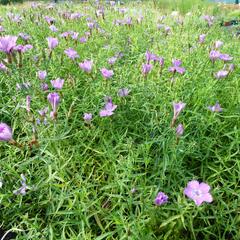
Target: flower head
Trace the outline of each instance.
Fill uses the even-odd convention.
[[[62,89],[64,83],[64,79],[57,78],[56,80],[51,80],[51,82],[52,86],[56,89],[60,89],[58,90]]]
[[[58,39],[57,38],[49,37],[47,39],[48,44],[48,48],[51,50],[53,50],[58,44]]]
[[[121,88],[123,89],[119,89],[118,94],[119,97],[125,97],[129,95],[130,91],[130,90],[126,88]]]
[[[104,108],[100,111],[99,115],[101,116],[99,117],[105,117],[113,115],[115,110],[117,107],[117,105],[114,105],[112,101],[111,97],[108,97],[106,100],[106,102]]]
[[[154,201],[155,204],[159,206],[162,205],[168,201],[168,197],[165,193],[161,192],[159,192],[156,197]]]
[[[224,61],[225,62],[230,61],[234,58],[230,56],[231,55],[225,54],[220,54],[219,59]]]
[[[108,63],[111,65],[115,64],[115,62],[116,62],[118,58],[115,56],[112,57],[108,59]]]
[[[221,41],[217,40],[214,44],[215,48],[217,49],[221,47],[224,43]]]
[[[47,83],[43,83],[42,82],[41,87],[43,91],[47,91],[48,89],[48,84]]]
[[[50,25],[49,28],[52,32],[57,32],[58,30],[58,28],[54,25]]]
[[[172,118],[176,119],[177,119],[177,118],[183,109],[185,108],[186,104],[182,102],[175,103],[174,101],[173,105],[174,113],[174,117]]]
[[[202,44],[205,42],[206,34],[201,34],[199,37],[199,43]]]
[[[219,59],[221,53],[218,51],[213,50],[209,53],[209,57],[212,62],[214,62],[218,59]]]
[[[221,70],[219,71],[215,74],[213,75],[218,79],[222,79],[228,76],[229,72],[225,70]]]
[[[45,71],[41,71],[41,70],[37,72],[37,75],[40,80],[45,80],[47,76],[47,72]]]
[[[91,60],[84,60],[84,62],[79,63],[79,67],[84,71],[88,73],[90,73],[92,70],[93,65],[93,61]]]
[[[27,187],[26,180],[26,179],[24,175],[22,173],[21,175],[21,180],[22,178],[21,183],[21,187],[18,189],[13,191],[14,194],[17,195],[26,195],[26,190],[31,188],[28,186]]]
[[[213,112],[222,112],[223,110],[218,102],[216,102],[216,104],[212,106],[208,106],[208,109]]]
[[[80,57],[79,56],[78,54],[74,49],[70,48],[64,51],[64,52],[69,58],[73,60]]]
[[[5,54],[10,54],[15,46],[16,46],[16,42],[18,37],[16,36],[6,36],[4,37],[0,37],[0,51],[7,53]]]
[[[152,64],[143,64],[142,67],[142,74],[145,76],[152,70],[153,66]]]
[[[182,124],[179,124],[176,129],[176,134],[178,137],[182,136],[184,132],[184,128]]]
[[[173,60],[172,61],[173,66],[169,68],[169,71],[173,73],[176,73],[177,72],[181,74],[185,73],[185,68],[181,67],[182,61],[177,59]]]
[[[2,63],[0,61],[0,71],[6,72],[7,71],[7,67]]]
[[[90,113],[84,113],[84,114],[83,118],[86,123],[91,123],[92,118],[92,114]]]
[[[47,97],[48,100],[52,107],[54,113],[55,112],[57,111],[57,108],[60,102],[60,95],[59,97],[58,93],[54,93],[56,92],[52,93],[49,93]]]
[[[210,187],[208,184],[202,182],[202,183],[197,182],[199,181],[193,180],[188,183],[186,188],[184,190],[184,194],[189,198],[193,200],[197,206],[199,206],[204,202],[209,202],[209,203],[213,201],[212,195],[209,193]]]
[[[114,74],[113,70],[109,70],[105,68],[102,68],[101,70],[102,76],[106,79],[107,79],[111,78]]]
[[[8,141],[12,140],[12,130],[8,125],[4,123],[0,123],[0,141]]]

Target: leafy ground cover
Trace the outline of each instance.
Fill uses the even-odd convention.
[[[240,110],[239,79],[239,38],[219,25],[223,17],[217,8],[194,8],[190,11],[172,12],[172,7],[162,9],[150,2],[143,3],[130,3],[125,5],[86,3],[78,4],[64,3],[57,5],[41,4],[1,7],[0,70],[0,148],[1,186],[0,190],[1,216],[1,228],[16,233],[16,239],[145,239],[240,239],[240,199],[239,180],[240,174],[239,149],[240,137],[239,122]]]

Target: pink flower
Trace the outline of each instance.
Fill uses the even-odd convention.
[[[219,71],[215,74],[213,75],[218,79],[222,79],[228,76],[229,72],[225,70],[221,70]]]
[[[221,41],[217,40],[214,44],[215,48],[217,49],[221,47],[224,43]]]
[[[47,38],[48,44],[48,46],[50,50],[53,50],[58,44],[58,39],[57,38],[49,37]]]
[[[105,117],[113,115],[115,110],[117,107],[117,105],[114,105],[111,98],[109,97],[108,96],[107,101],[104,107],[100,112],[100,114],[99,112],[100,117]]]
[[[69,58],[73,60],[80,57],[79,56],[78,54],[74,49],[70,48],[64,51],[64,52]]]
[[[208,109],[213,112],[222,112],[223,110],[218,102],[216,102],[216,104],[212,106],[209,106]]]
[[[7,71],[7,67],[2,63],[0,61],[0,71],[6,72]]]
[[[153,66],[152,64],[143,64],[142,67],[142,74],[145,76],[152,70]]]
[[[184,128],[182,124],[179,124],[176,129],[176,134],[178,137],[182,136],[184,132]]]
[[[199,37],[199,43],[202,44],[205,42],[206,34],[201,34]]]
[[[213,50],[209,53],[209,57],[212,62],[214,62],[218,59],[219,59],[221,53],[218,51]]]
[[[47,72],[45,71],[41,71],[41,70],[37,72],[37,75],[40,80],[42,80],[46,79],[47,75]]]
[[[4,37],[0,37],[0,51],[5,52],[5,53],[10,54],[15,46],[16,46],[16,42],[18,37],[14,36],[6,36]]]
[[[90,113],[84,113],[84,114],[83,118],[85,122],[89,124],[90,122],[91,124],[92,118],[92,114]]]
[[[51,80],[51,83],[54,88],[59,90],[62,89],[64,83],[64,79],[57,78],[56,80]]]
[[[209,202],[209,203],[213,201],[212,195],[208,192],[210,191],[210,186],[207,184],[202,182],[202,183],[197,182],[199,181],[193,180],[189,182],[187,186],[184,190],[184,194],[189,198],[193,200],[197,206],[199,206],[204,202]]]
[[[181,60],[175,59],[177,60],[172,60],[172,62],[173,66],[169,68],[169,71],[173,73],[179,72],[177,73],[183,74],[185,72],[185,68],[181,67],[180,67],[182,63]]]
[[[58,93],[54,93],[56,92],[52,93],[49,93],[47,97],[48,100],[52,107],[54,113],[55,112],[57,111],[57,108],[60,102],[60,95],[59,97]]]
[[[161,192],[160,191],[154,201],[155,204],[159,206],[164,204],[168,201],[168,197],[165,193]]]
[[[109,70],[105,68],[102,68],[101,70],[102,76],[106,79],[107,79],[111,78],[114,74],[113,70]]]
[[[79,63],[79,67],[84,71],[88,73],[90,73],[92,70],[93,65],[93,61],[92,60],[88,61],[90,60],[84,60],[84,62]]]
[[[12,140],[12,130],[8,125],[4,123],[0,123],[0,141],[8,141]]]

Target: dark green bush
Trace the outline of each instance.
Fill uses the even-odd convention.
[[[16,3],[21,3],[24,1],[22,0],[0,0],[0,4],[7,5],[7,4]]]

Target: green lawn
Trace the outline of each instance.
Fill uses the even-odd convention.
[[[161,239],[180,240],[193,239],[240,240],[240,234],[240,134],[239,39],[228,30],[220,26],[221,19],[228,18],[227,13],[214,6],[205,5],[200,1],[192,6],[189,1],[166,5],[147,1],[142,3],[133,3],[112,7],[105,5],[104,19],[95,15],[96,5],[92,3],[76,4],[60,4],[52,8],[43,5],[33,8],[28,4],[0,8],[1,24],[5,29],[0,36],[12,35],[17,36],[20,32],[28,34],[31,38],[26,42],[19,36],[16,44],[31,44],[33,48],[21,54],[23,63],[18,62],[19,52],[8,54],[0,51],[0,61],[9,69],[0,71],[0,121],[9,125],[13,130],[14,142],[0,141],[0,178],[3,184],[0,190],[1,218],[1,228],[17,233],[17,239],[105,240],[146,240]],[[184,194],[184,190],[190,180],[207,183],[211,188],[212,202],[198,206]],[[164,58],[164,65],[160,68],[160,63],[151,61],[152,70],[144,76],[141,65],[146,64],[145,54],[147,50]],[[221,60],[211,61],[208,56],[218,39],[224,43],[217,51],[230,55],[233,59],[225,63]],[[109,95],[118,107],[105,118],[98,114],[104,107],[104,99]],[[53,119],[49,116],[52,108],[47,99],[48,94],[56,91],[61,99]],[[174,126],[170,127],[173,116],[173,102],[184,102],[186,106],[179,115]],[[180,59],[185,70],[183,74],[169,72],[173,59]],[[85,72],[77,65],[85,60],[93,60],[93,68],[90,74]],[[12,192],[21,188],[21,174],[25,175],[28,188],[25,195]],[[157,206],[154,201],[159,191],[168,195],[168,202]],[[60,91],[53,88],[50,81],[58,78],[65,79],[63,87]],[[58,38],[59,44],[50,52],[47,41],[48,36]],[[79,57],[72,61],[64,52],[68,47],[76,50]],[[113,69],[114,75],[106,80],[101,73],[102,68]],[[68,30],[79,33],[76,42],[70,35],[66,38],[59,36]],[[53,17],[57,32],[50,31],[46,16]],[[210,28],[202,16],[215,14],[213,24]],[[126,87],[131,92],[125,97],[118,97],[118,90]],[[47,71],[47,79],[40,81],[37,75],[38,70]],[[223,110],[219,112],[210,111],[209,106],[213,106],[218,102]],[[49,107],[45,122],[37,111]],[[90,124],[83,120],[84,113],[92,113],[93,118]],[[184,127],[184,132],[180,137],[176,133],[176,127],[181,123]],[[220,80],[215,76],[222,69],[229,74]],[[26,96],[31,96],[31,110],[26,109]],[[108,59],[117,55],[115,64],[109,65]],[[41,88],[41,83],[47,83],[49,88],[45,92]],[[206,34],[205,42],[199,43],[200,34]],[[95,28],[90,31],[87,24],[95,21]],[[231,63],[236,67],[231,73],[228,69]],[[81,18],[74,18],[73,13],[81,13]],[[79,39],[85,36],[86,43],[81,43]],[[13,62],[7,61],[7,55],[11,55]],[[126,8],[123,14],[119,9]]]

